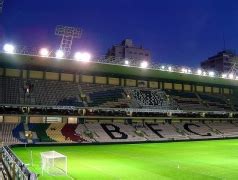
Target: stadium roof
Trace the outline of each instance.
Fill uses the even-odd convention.
[[[169,82],[184,82],[196,84],[205,84],[225,86],[238,86],[238,80],[227,79],[216,77],[203,76],[192,74],[185,74],[177,72],[172,72],[160,70],[152,69],[143,69],[143,68],[127,66],[111,64],[94,62],[83,62],[64,59],[60,59],[48,57],[43,57],[26,55],[14,54],[10,54],[0,53],[0,67],[25,69],[29,70],[50,71],[62,72],[73,73],[90,74],[97,75],[105,75],[115,77],[134,78],[148,80],[165,80]]]

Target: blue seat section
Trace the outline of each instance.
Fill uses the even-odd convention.
[[[235,110],[238,111],[238,95],[236,94],[232,94],[234,95],[225,96],[229,102],[230,101],[232,103]]]
[[[51,124],[45,123],[29,123],[28,126],[29,130],[33,132],[36,132],[38,139],[38,141],[43,142],[54,142],[54,140],[53,140],[47,135],[46,131],[50,125]]]
[[[34,123],[29,123],[28,126],[29,131],[35,131],[35,130],[37,127],[38,126]]]
[[[78,99],[74,97],[70,97],[72,98],[66,98],[60,101],[59,101],[57,105],[62,106],[72,106],[83,107],[84,105],[82,101],[78,101]]]
[[[20,137],[20,132],[24,132],[25,130],[24,131],[24,127],[23,123],[19,123],[12,131],[13,137],[14,137],[18,139],[22,142],[27,143],[27,139],[22,137]]]
[[[118,99],[123,98],[123,92],[124,92],[122,88],[118,88],[114,89],[109,89],[107,90],[94,92],[89,94],[90,99],[92,102],[88,104],[91,106],[98,106],[106,102],[114,101],[113,102],[118,101]]]
[[[28,126],[29,131],[35,132],[35,129],[37,129],[37,125],[35,124],[29,123]],[[33,144],[34,143],[40,142],[39,138],[37,137],[32,137]]]
[[[185,110],[207,110],[207,106],[203,104],[199,98],[198,98],[196,94],[192,92],[188,92],[173,90],[166,90],[166,94],[170,95],[178,104],[180,109]]]
[[[218,102],[222,104],[223,104],[227,103],[223,100],[225,99],[221,99],[223,98],[218,96],[213,95],[203,94],[199,94],[200,97],[204,100],[206,100],[212,102]]]
[[[232,109],[230,104],[226,102],[227,100],[227,98],[225,96],[217,95],[204,94],[200,93],[199,95],[201,99],[202,99],[208,103],[210,107],[210,109],[218,111],[221,110],[227,110],[231,111]]]

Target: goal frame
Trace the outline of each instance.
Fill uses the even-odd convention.
[[[45,171],[48,175],[55,176],[67,176],[68,172],[67,165],[68,163],[67,156],[66,156],[55,151],[49,151],[45,152],[42,152],[40,153],[41,157],[41,164],[42,174],[43,176]],[[58,168],[57,165],[54,164],[57,163],[57,160],[63,160],[61,161],[65,164],[64,165],[62,168]],[[51,171],[52,169],[57,170],[58,170],[59,174]]]

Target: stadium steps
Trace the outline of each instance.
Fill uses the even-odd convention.
[[[231,100],[229,99],[228,101],[228,98],[224,98],[227,104],[228,105],[229,105],[232,111],[236,111],[235,107]]]
[[[206,123],[204,123],[206,126],[210,128],[212,132],[216,133],[218,135],[222,135],[220,136],[224,137],[224,133],[223,133],[217,129],[215,128],[214,128],[208,124]]]
[[[14,137],[18,139],[22,142],[25,143],[27,142],[26,138],[24,134],[25,130],[24,129],[24,124],[23,123],[19,123],[12,131],[13,137]]]
[[[25,131],[29,131],[29,129],[28,124],[25,124],[24,122],[24,129]]]
[[[238,124],[236,123],[230,122],[233,124],[235,124],[233,125],[238,127]]]
[[[88,107],[87,99],[88,97],[83,91],[80,85],[77,86],[79,93],[81,101],[82,100],[84,107]]]
[[[28,143],[34,143],[39,142],[39,139],[36,133],[36,132],[30,130],[29,128],[29,124],[24,123],[24,127],[25,133],[29,131],[29,134],[31,131],[31,137],[27,138]]]
[[[235,105],[230,102],[231,109],[232,111],[236,111]]]
[[[203,100],[202,99],[199,95],[198,93],[194,92],[194,93],[200,102],[202,103]]]
[[[145,134],[144,138],[146,138],[146,140],[154,141],[159,140],[158,134],[157,136],[151,129],[149,129],[146,125],[140,124],[139,125],[137,124],[135,128],[137,130],[141,131]]]
[[[148,131],[148,128],[144,127],[141,123],[140,127],[135,126],[131,125],[135,128],[136,131],[140,131],[144,134],[144,138],[147,140],[149,140],[149,136],[145,131],[146,128]]]
[[[204,109],[205,109],[202,104],[200,104],[199,100],[195,94],[191,92],[187,92],[175,90],[165,90],[166,94],[169,95],[170,101],[174,102],[174,106],[173,104],[174,109],[178,109],[177,108],[184,110],[189,110],[193,109],[194,111],[194,108],[199,110]]]
[[[122,89],[110,89],[108,90],[103,90],[94,92],[89,94],[90,98],[93,102],[91,103],[89,103],[89,105],[94,106],[100,106],[104,103],[112,101],[110,102],[117,102],[118,100],[118,99],[122,98]]]
[[[92,131],[93,135],[93,139],[97,142],[99,142],[98,139],[99,138],[101,137],[96,133],[98,132]]]
[[[80,135],[80,137],[84,139],[85,140],[87,140],[82,142],[95,142],[94,138],[93,137],[89,137],[85,132],[86,131],[91,131],[87,129],[84,125],[85,124],[78,124],[76,129],[75,130],[76,134]]]
[[[234,106],[230,98],[229,100],[229,97],[224,95],[223,95],[222,98],[225,102],[230,108],[232,111],[236,111]]]
[[[39,142],[39,139],[36,132],[32,132],[32,142],[34,143]]]
[[[178,127],[173,123],[172,122],[172,126],[175,128],[176,132],[186,139],[191,139],[193,138],[189,136],[191,135],[189,134],[182,128]]]
[[[142,130],[137,130],[139,129],[135,128],[136,129],[135,134],[142,137],[147,141],[149,140],[148,134]]]
[[[80,135],[75,132],[76,129],[78,125],[76,124],[65,124],[65,125],[61,130],[62,135],[65,136],[66,139],[70,139],[72,141],[77,142],[81,142],[86,141],[85,139],[80,136]]]
[[[209,107],[208,103],[201,98],[198,93],[195,92],[195,94],[198,99],[200,104],[204,106],[204,108],[208,108],[209,108]],[[204,110],[205,110],[206,109],[204,109]]]
[[[124,90],[122,87],[118,86],[101,84],[95,84],[85,83],[81,83],[80,86],[80,88],[85,96],[85,100],[86,99],[89,106],[100,106],[100,108],[102,104],[109,102],[116,102],[119,100],[117,99],[122,99],[124,98],[123,93],[124,95]]]
[[[15,143],[15,144],[20,142],[19,139],[14,137],[12,131],[13,133],[13,129],[15,129],[17,125],[18,124],[12,123],[6,123],[2,124],[1,122],[2,126],[2,142],[6,144],[8,144]]]
[[[100,123],[93,123],[89,122],[91,123],[86,123],[85,125],[87,128],[88,129],[92,132],[93,132],[94,136],[94,138],[96,141],[97,142],[113,142],[113,141],[110,137],[102,127]]]
[[[117,126],[124,132],[128,135],[128,136],[127,140],[130,141],[146,141],[147,139],[145,137],[144,133],[142,132],[138,134],[137,135],[135,127],[130,124],[120,123],[118,123],[114,122],[113,124]]]
[[[25,139],[27,142],[24,131],[20,131],[19,133],[20,139]]]
[[[218,95],[211,94],[205,93],[200,93],[198,94],[203,101],[204,102],[206,103],[209,109],[209,110],[214,111],[227,111],[227,110],[231,111],[232,109],[230,102],[229,104],[227,98],[224,97],[226,96]]]
[[[237,111],[238,109],[238,97],[235,93],[234,95],[230,96],[232,95],[227,96],[229,99],[231,104],[232,104],[234,112],[235,111]]]
[[[100,107],[104,107],[115,108],[126,108],[130,107],[129,104],[130,104],[130,100],[128,99],[119,98],[118,100],[113,102],[109,101],[104,103],[100,105]]]
[[[30,123],[32,124],[28,124],[29,130],[36,133],[37,137],[38,137],[40,142],[54,142],[54,140],[49,137],[46,133],[46,131],[50,125],[51,124],[43,123]]]
[[[58,142],[64,143],[65,142],[69,142],[69,143],[73,141],[69,139],[71,138],[66,138],[64,135],[63,136],[61,131],[65,125],[65,123],[53,123],[47,128],[46,132],[47,136],[48,136],[55,141]]]
[[[85,137],[89,137],[91,141],[95,141],[96,143],[97,139],[96,141],[95,137],[99,137],[97,133],[96,135],[96,132],[93,132],[89,129],[87,127],[84,123],[83,126],[85,129],[83,132],[83,134],[84,134],[87,136]],[[92,138],[87,135],[84,133],[86,133],[86,131],[90,131],[92,134]]]
[[[209,130],[217,135],[221,136],[222,135],[221,132],[220,132],[216,129],[214,129],[204,122],[202,122],[203,125],[209,128]]]
[[[123,94],[124,98],[127,98],[127,95],[131,96],[130,97],[130,105],[129,106],[133,108],[139,108],[140,106],[137,101],[138,100],[134,99],[132,94],[131,93],[130,89],[125,87],[124,89],[124,93]]]

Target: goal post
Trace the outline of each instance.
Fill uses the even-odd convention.
[[[41,160],[42,176],[45,172],[46,173],[51,176],[66,176],[67,174],[67,156],[66,156],[55,151],[49,151],[47,152],[42,152],[41,155]]]

